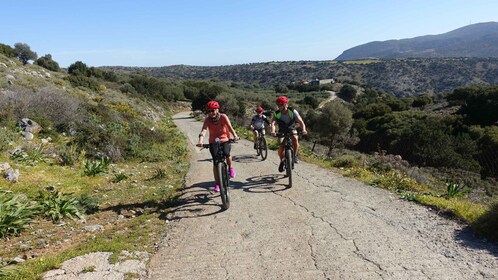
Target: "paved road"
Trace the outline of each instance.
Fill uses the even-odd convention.
[[[232,183],[232,207],[226,211],[221,211],[219,196],[212,191],[212,171],[209,152],[194,147],[201,125],[185,113],[174,116],[175,123],[186,136],[191,148],[191,164],[181,205],[168,215],[172,225],[159,250],[152,258],[149,269],[150,279],[394,279],[498,279],[498,247],[473,238],[469,230],[457,223],[439,216],[427,208],[402,200],[386,191],[372,187],[310,164],[302,163],[296,166],[294,188],[286,188],[286,180],[277,170],[277,155],[273,150],[264,162],[256,158],[250,142],[244,140],[232,147],[237,176]]]

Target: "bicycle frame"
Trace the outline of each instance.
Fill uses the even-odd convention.
[[[213,159],[216,167],[216,171],[218,176],[220,189],[220,194],[222,201],[222,207],[224,210],[228,209],[230,205],[229,186],[228,165],[226,161],[226,156],[222,148],[219,138],[216,138],[217,152]],[[203,144],[202,148],[209,148],[211,144]],[[236,142],[232,139],[229,139],[229,143],[233,143]]]
[[[267,157],[268,149],[266,139],[264,134],[263,133],[263,129],[259,129],[257,130],[258,134],[256,141],[257,145],[257,155],[261,156],[262,160],[264,161]]]
[[[294,151],[291,138],[292,134],[290,133],[282,133],[284,134],[279,134],[279,138],[283,136],[284,154],[284,156],[286,172],[286,177],[288,177],[289,181],[289,188],[292,187],[292,169],[294,169]]]

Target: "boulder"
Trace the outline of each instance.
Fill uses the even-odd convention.
[[[2,172],[9,169],[10,168],[11,168],[10,164],[6,162],[4,163],[0,163],[0,172]]]
[[[5,179],[10,182],[18,182],[19,176],[19,171],[20,170],[16,169],[9,168],[5,173]]]
[[[42,129],[42,128],[39,124],[32,120],[27,118],[23,118],[18,122],[18,126],[25,132],[29,132],[34,134],[39,133]]]

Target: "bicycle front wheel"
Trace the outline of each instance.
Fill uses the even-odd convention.
[[[222,208],[225,210],[229,208],[230,206],[229,187],[228,168],[226,164],[227,163],[221,162],[217,164],[217,170],[220,180],[220,194],[222,202]]]
[[[285,152],[285,160],[286,170],[286,174],[289,180],[289,188],[293,187],[292,186],[292,175],[293,159],[292,150],[288,149],[286,149]]]
[[[265,137],[264,136],[260,138],[259,145],[259,153],[263,161],[267,158],[268,150],[268,148]]]

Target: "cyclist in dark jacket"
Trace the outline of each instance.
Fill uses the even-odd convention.
[[[278,134],[279,136],[285,133],[292,133],[292,138],[291,136],[294,152],[294,163],[298,163],[297,157],[299,146],[298,137],[296,127],[297,124],[301,127],[303,136],[307,134],[307,132],[305,124],[298,112],[294,109],[288,106],[288,98],[284,96],[279,96],[276,101],[276,105],[278,106],[278,110],[273,114],[271,121],[271,133],[273,136],[277,135],[275,132],[276,128],[275,124],[278,124]],[[285,164],[284,157],[284,152],[283,137],[279,137],[278,141],[279,145],[278,154],[280,158],[279,172],[283,172]]]
[[[255,150],[257,147],[257,138],[259,133],[263,134],[264,136],[265,132],[265,123],[269,124],[268,118],[264,115],[263,114],[263,108],[259,105],[256,110],[257,114],[252,117],[250,127],[253,131],[254,147]]]

